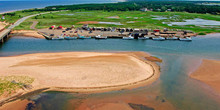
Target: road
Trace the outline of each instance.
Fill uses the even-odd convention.
[[[27,19],[31,17],[33,17],[39,15],[50,13],[51,12],[44,12],[46,13],[41,13],[27,16],[22,18],[18,20],[12,25],[10,26],[6,29],[1,32],[0,33],[0,42],[3,42],[3,38],[9,34],[13,28],[14,28],[19,25]],[[53,12],[57,12],[59,11],[55,11]]]
[[[46,13],[41,13],[27,16],[22,18],[17,21],[12,25],[9,27],[7,28],[9,29],[13,29],[15,27],[19,25],[27,19],[31,17],[33,17],[38,15],[50,13],[51,12],[44,12]]]

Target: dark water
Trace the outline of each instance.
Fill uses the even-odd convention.
[[[122,1],[120,0],[29,0],[31,1],[24,0],[14,1],[10,1],[4,0],[6,1],[0,1],[0,13],[10,11],[26,9],[35,8],[42,8],[47,6],[60,5],[66,5],[79,4],[96,3],[108,3]]]
[[[112,95],[115,97],[132,93],[133,94],[137,94],[141,93],[144,94],[153,90],[160,90],[163,98],[164,98],[170,102],[179,110],[220,110],[220,98],[207,87],[206,86],[202,86],[199,82],[189,78],[188,74],[197,68],[201,62],[201,58],[216,59],[220,60],[220,34],[214,34],[205,36],[193,38],[193,42],[175,41],[162,41],[142,40],[125,40],[117,39],[97,40],[93,39],[79,40],[60,40],[60,41],[40,39],[28,38],[10,38],[0,49],[0,56],[6,56],[24,54],[30,53],[47,52],[79,51],[103,51],[107,52],[116,51],[143,51],[151,53],[153,55],[163,59],[163,63],[160,64],[161,68],[161,75],[158,81],[150,86],[143,87],[131,90],[117,91],[103,93],[91,94],[85,97],[83,94],[71,93],[47,92],[31,96],[27,99],[35,101],[35,105],[28,104],[30,107],[34,106],[40,109],[50,110],[54,110],[67,109],[70,100],[74,101],[71,105],[72,108],[76,108],[82,101],[92,97],[106,98],[107,96]],[[133,105],[133,107],[138,107],[137,105]],[[151,109],[153,108],[146,107],[145,108]]]

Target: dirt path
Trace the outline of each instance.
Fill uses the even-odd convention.
[[[38,23],[38,21],[33,21],[33,23],[30,27],[30,29],[35,29],[35,27]]]

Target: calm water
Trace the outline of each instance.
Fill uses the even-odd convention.
[[[98,40],[93,39],[81,40],[69,40],[57,41],[41,39],[27,38],[10,38],[0,49],[0,56],[6,56],[23,54],[30,53],[46,52],[75,51],[103,51],[107,52],[116,51],[143,51],[151,53],[153,55],[163,59],[163,63],[160,64],[161,68],[161,75],[158,81],[149,86],[138,88],[131,90],[116,91],[103,93],[85,95],[83,94],[65,93],[51,92],[47,92],[35,95],[28,97],[29,100],[35,101],[35,106],[39,109],[58,110],[63,109],[67,109],[71,104],[71,108],[76,108],[82,102],[87,99],[93,98],[96,99],[101,98],[103,99],[110,96],[118,97],[124,95],[137,94],[141,94],[146,95],[153,90],[160,90],[161,96],[170,102],[179,110],[220,110],[220,98],[216,98],[216,94],[212,93],[211,89],[205,86],[203,86],[198,82],[188,77],[188,74],[197,68],[200,63],[202,58],[216,59],[220,59],[220,34],[213,34],[210,35],[194,38],[192,42],[170,41],[134,40],[124,40],[118,39]],[[118,100],[122,101],[124,100],[119,98]]]
[[[2,0],[4,1],[0,1],[0,13],[10,11],[26,9],[35,8],[42,8],[47,6],[60,5],[65,5],[78,4],[95,3],[107,3],[123,1],[124,0],[47,0],[27,1],[23,0],[15,1],[17,0],[13,1],[9,1],[5,0],[6,1]]]

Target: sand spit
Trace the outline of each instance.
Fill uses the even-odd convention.
[[[10,35],[11,36],[15,37],[18,36],[28,37],[32,37],[37,38],[44,39],[46,38],[42,35],[40,33],[39,35],[37,31],[29,30],[13,30]]]
[[[200,81],[203,82],[211,87],[219,94],[220,94],[220,84],[219,86],[220,82],[220,61],[218,60],[210,60],[204,59],[202,63],[198,69],[194,72],[191,75],[190,73],[190,77]]]
[[[21,95],[19,94],[17,97],[31,93],[34,93],[38,91],[49,91],[49,90],[70,92],[95,93],[116,90],[129,89],[147,85],[150,84],[159,78],[159,66],[154,62],[147,60],[146,61],[146,57],[150,57],[150,55],[146,53],[142,52],[118,52],[114,53],[94,52],[64,52],[60,53],[45,53],[29,54],[17,56],[7,57],[0,57],[0,76],[7,76],[11,75],[16,76],[28,76],[34,78],[34,81],[31,85],[32,89],[25,89]],[[10,97],[0,99],[0,104],[4,104],[3,107],[7,107]],[[14,95],[13,97],[11,100],[14,100]]]
[[[86,52],[65,52],[63,53],[46,53],[30,54],[18,56],[8,57],[1,57],[0,60],[0,75],[2,76],[15,75],[22,75],[31,77],[35,79],[32,85],[33,89],[46,88],[51,88],[52,90],[71,91],[83,92],[108,90],[117,90],[136,87],[139,85],[145,85],[150,83],[156,80],[159,76],[159,67],[153,62],[142,60],[139,56],[134,53],[130,52],[124,53],[108,53]],[[142,53],[142,57],[143,55],[142,51],[138,54]],[[147,53],[145,56],[149,56]]]

